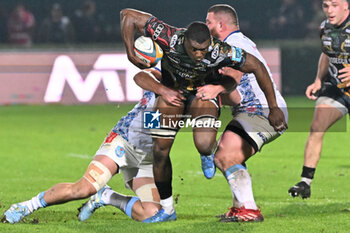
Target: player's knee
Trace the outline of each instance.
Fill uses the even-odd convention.
[[[208,155],[212,154],[216,144],[216,142],[215,140],[205,139],[207,140],[203,139],[205,140],[196,140],[195,143],[196,147],[198,151],[201,155]]]
[[[157,188],[154,183],[149,183],[141,186],[135,190],[135,192],[140,199],[142,203],[143,211],[143,220],[152,216],[161,208],[160,203],[160,197]]]
[[[154,214],[158,212],[161,208],[160,204],[148,203],[144,204],[143,203],[144,213],[144,219],[146,219],[150,217],[154,216]]]
[[[150,203],[159,204],[160,202],[160,198],[156,185],[153,183],[147,183],[149,184],[145,184],[136,189],[135,192],[140,199],[141,202],[144,203]]]
[[[171,147],[166,143],[154,143],[153,148],[153,152],[156,159],[160,159],[164,157],[167,157],[169,155],[170,149]]]
[[[102,163],[98,161],[93,160],[89,165],[84,177],[94,188],[95,189],[90,188],[91,187],[89,186],[85,186],[88,187],[83,190],[79,191],[81,192],[85,192],[84,194],[88,193],[95,192],[95,193],[103,187],[105,186],[112,176],[112,175],[109,169]]]

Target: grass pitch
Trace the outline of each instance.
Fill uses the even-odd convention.
[[[312,186],[312,195],[310,200],[294,199],[287,195],[288,188],[300,180],[304,146],[308,135],[309,119],[302,119],[306,126],[305,132],[287,132],[274,142],[265,146],[262,151],[248,161],[248,170],[251,174],[256,202],[260,207],[265,219],[263,223],[219,223],[215,215],[226,212],[232,203],[230,190],[222,174],[218,171],[213,180],[206,180],[201,172],[199,156],[193,145],[191,132],[179,132],[171,153],[173,168],[173,193],[176,200],[177,221],[158,224],[144,224],[133,221],[116,208],[108,207],[97,210],[91,218],[85,222],[79,222],[76,217],[77,209],[86,200],[76,201],[39,210],[26,218],[24,222],[13,225],[0,223],[0,232],[137,232],[269,232],[350,232],[350,208],[349,193],[350,163],[348,146],[349,140],[349,125],[346,132],[329,132],[325,137],[323,152]],[[116,122],[131,109],[131,105],[119,106],[106,105],[102,106],[18,106],[0,107],[0,215],[12,204],[29,199],[58,182],[73,182],[81,178],[91,159],[105,136]],[[127,194],[133,193],[124,188],[122,177],[117,174],[108,184],[118,191]],[[294,107],[309,107],[314,104],[302,98],[288,98],[288,105]]]

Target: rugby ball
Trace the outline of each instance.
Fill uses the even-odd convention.
[[[146,63],[152,65],[150,66],[155,66],[162,58],[163,54],[163,51],[159,45],[154,41],[151,38],[142,36],[136,39],[134,43],[134,49],[135,55],[145,62]]]

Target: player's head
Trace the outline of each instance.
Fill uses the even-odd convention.
[[[218,4],[211,6],[208,10],[206,19],[206,23],[209,28],[212,35],[223,40],[229,34],[233,31],[240,29],[239,28],[238,17],[236,12],[234,8],[226,4]]]
[[[349,13],[349,5],[347,0],[323,0],[322,7],[325,14],[331,24],[338,26],[344,22],[344,20],[348,17]]]
[[[208,28],[205,23],[196,21],[190,24],[187,28],[184,35],[185,37],[184,43],[186,51],[190,58],[195,61],[201,61],[204,57],[208,51],[208,49],[211,43],[211,37],[210,32]]]

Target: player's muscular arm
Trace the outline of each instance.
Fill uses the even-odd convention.
[[[327,55],[323,53],[322,52],[319,59],[317,75],[315,80],[318,80],[323,81],[323,80],[326,76],[328,72],[329,64],[329,59]]]
[[[161,79],[161,74],[158,70],[154,69],[147,69],[135,75],[134,79],[135,83],[143,89],[151,91],[161,96],[164,100],[164,101],[170,105],[176,106],[180,106],[184,103],[181,102],[186,99],[185,98],[178,90],[174,90],[165,86],[158,81],[159,80]]]
[[[321,53],[319,60],[317,74],[314,83],[313,83],[307,87],[305,94],[309,99],[314,100],[317,98],[317,93],[320,89],[322,84],[323,79],[325,78],[328,72],[329,64],[329,59],[327,55],[323,53]]]
[[[284,130],[287,126],[284,115],[280,108],[278,107],[273,86],[269,75],[265,67],[262,62],[261,62],[255,57],[247,52],[246,56],[246,60],[244,64],[240,70],[245,73],[254,73],[254,74],[261,89],[263,91],[268,103],[270,111],[268,118],[270,125],[277,131]]]
[[[260,87],[264,93],[267,100],[270,108],[274,108],[278,107],[277,104],[275,96],[274,88],[269,75],[264,65],[257,58],[252,55],[248,53],[246,53],[246,59],[245,64],[241,68],[240,70],[245,73],[254,73]]]
[[[161,90],[164,86],[159,82],[161,78],[161,74],[158,70],[154,69],[146,69],[138,73],[134,76],[134,79],[135,83],[143,89],[146,90],[151,91],[159,95],[160,95]]]
[[[145,63],[135,55],[134,50],[134,35],[137,30],[140,34],[144,35],[144,31],[143,30],[145,25],[147,21],[152,15],[148,13],[143,12],[132,9],[123,9],[120,13],[120,17],[122,36],[126,49],[126,51],[128,58],[133,64],[142,69],[145,68],[149,67],[149,65]]]

